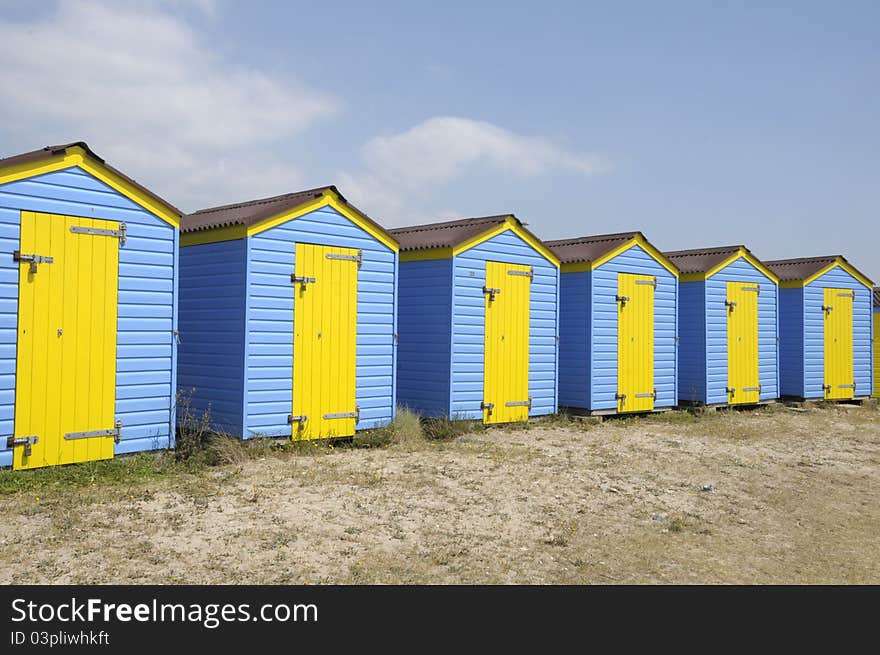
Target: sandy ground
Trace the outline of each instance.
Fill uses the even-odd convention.
[[[448,441],[372,448],[315,449],[314,454],[284,453],[135,484],[79,484],[0,496],[0,583],[875,583],[880,583],[880,411],[864,408],[826,408],[801,412],[779,408],[694,417],[684,413],[593,424],[555,419],[526,428],[479,431]]]

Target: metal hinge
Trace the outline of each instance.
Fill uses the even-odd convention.
[[[856,296],[856,292],[854,291],[850,291],[852,292],[838,293],[837,294],[838,297],[848,297],[854,300],[855,300]]]
[[[326,258],[332,260],[336,260],[353,261],[357,262],[358,267],[361,267],[363,260],[363,254],[362,250],[358,250],[358,255],[351,255],[335,253],[330,253],[326,254]]]
[[[13,258],[15,262],[27,262],[30,264],[29,271],[33,274],[37,272],[37,265],[40,264],[54,263],[54,258],[50,256],[45,256],[34,254],[23,254],[18,249],[13,252]]]
[[[291,274],[290,278],[292,284],[299,284],[302,290],[305,290],[307,284],[312,284],[316,283],[316,277],[296,276],[295,274]]]
[[[6,445],[7,448],[12,448],[16,446],[24,446],[24,456],[30,456],[32,453],[32,445],[39,443],[39,437],[35,436],[15,437],[11,436],[7,438]]]
[[[743,291],[756,292],[759,296],[760,294],[760,285],[757,285],[753,287],[741,287],[740,290]]]
[[[496,295],[501,293],[501,289],[484,286],[483,289],[483,293],[489,295],[489,301],[494,301]]]
[[[656,399],[656,389],[655,391],[643,393],[639,393],[635,394],[636,399],[637,398],[652,398]]]
[[[531,266],[528,271],[512,270],[508,270],[508,275],[517,276],[521,276],[528,277],[532,282],[534,278],[534,273]]]
[[[636,280],[635,283],[637,285],[648,285],[654,287],[655,289],[657,285],[657,281],[655,277],[654,279],[650,280]]]
[[[305,415],[288,415],[287,420],[287,424],[300,423],[305,423],[309,418]]]
[[[351,418],[355,419],[356,424],[360,419],[360,410],[357,406],[354,412],[330,413],[323,415],[323,419],[347,419]]]
[[[746,387],[742,388],[743,393],[744,392],[756,392],[760,393],[761,391],[761,385],[754,387]]]
[[[67,433],[63,436],[64,440],[75,440],[99,437],[113,437],[115,443],[119,443],[121,439],[121,432],[122,424],[121,420],[117,420],[114,427],[110,429],[83,431]]]
[[[838,385],[838,388],[855,389],[856,385],[854,383],[852,384],[842,384]]]
[[[522,401],[510,401],[505,403],[505,407],[518,407],[523,406],[528,407],[530,410],[532,406],[532,400],[530,397],[528,400]]]
[[[80,226],[71,226],[70,231],[73,233],[97,236],[109,236],[119,238],[120,246],[124,246],[126,242],[127,225],[124,223],[119,223],[119,230]]]

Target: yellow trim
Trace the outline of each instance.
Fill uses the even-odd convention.
[[[751,264],[774,283],[778,285],[779,281],[778,277],[769,269],[744,248],[740,248],[738,251],[719,264],[708,271],[694,273],[682,274],[680,279],[684,282],[700,281],[704,281],[710,278],[723,269],[740,259],[744,259]]]
[[[873,291],[873,284],[871,280],[866,277],[841,257],[837,257],[833,262],[804,280],[794,280],[784,281],[780,283],[780,287],[785,288],[803,288],[822,276],[829,272],[838,266],[851,275],[861,283]]]
[[[64,156],[53,156],[47,153],[47,159],[30,162],[13,166],[0,170],[0,185],[31,177],[61,170],[77,166],[103,182],[145,209],[179,229],[179,214],[169,207],[136,187],[90,156],[86,150],[79,146],[73,146],[66,149]]]
[[[610,260],[628,250],[636,246],[640,247],[662,266],[677,278],[680,278],[680,273],[675,265],[669,260],[640,234],[638,234],[620,246],[591,262],[574,262],[563,264],[561,271],[563,273],[583,272],[593,270]]]
[[[425,249],[401,252],[400,257],[400,262],[419,261],[442,259],[447,259],[453,256],[453,248],[443,247]]]
[[[331,207],[394,252],[399,252],[399,244],[389,234],[354,211],[336,194],[327,189],[320,197],[291,209],[286,210],[262,220],[251,226],[233,226],[186,233],[181,236],[181,246],[195,245],[236,239],[252,236],[324,207]]]
[[[505,222],[458,245],[452,251],[452,255],[456,256],[494,237],[507,231],[511,231],[559,269],[561,261],[551,250],[521,226],[519,222],[512,216],[507,216]]]

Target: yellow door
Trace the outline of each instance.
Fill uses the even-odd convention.
[[[825,288],[823,310],[824,318],[824,395],[825,399],[849,399],[853,397],[855,389],[853,367],[853,309],[854,291],[845,289]]]
[[[656,280],[653,276],[619,273],[617,302],[618,308],[618,384],[617,399],[619,412],[636,412],[653,410],[655,398],[654,381],[654,295]]]
[[[728,376],[727,396],[729,404],[747,404],[760,402],[758,331],[758,298],[760,291],[760,285],[737,282],[728,282],[726,291],[727,323],[727,354]]]
[[[487,424],[527,421],[531,402],[528,393],[530,293],[532,271],[530,266],[487,261],[485,286],[484,385],[483,420]]]
[[[116,222],[30,212],[22,212],[21,218],[18,329],[16,372],[14,469],[24,469],[112,458],[118,429],[114,419],[119,239],[111,233],[120,229]]]
[[[292,439],[299,440],[354,436],[358,413],[356,406],[356,355],[357,277],[360,255],[359,250],[299,243],[295,247],[295,273],[292,279],[294,291],[294,329]]]

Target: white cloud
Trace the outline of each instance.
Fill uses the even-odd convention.
[[[187,23],[170,12],[175,6],[188,3],[179,0],[148,5],[61,1],[53,14],[30,23],[0,22],[0,124],[16,147],[23,149],[83,138],[103,157],[185,210],[295,189],[302,180],[298,167],[268,152],[337,110],[338,100],[294,82],[222,61]],[[193,7],[209,14],[215,9],[212,0],[196,0]]]
[[[353,201],[362,203],[366,210],[376,212],[380,220],[392,223],[411,223],[424,218],[434,219],[427,210],[415,207],[428,191],[453,181],[476,169],[491,170],[521,178],[530,178],[550,172],[567,172],[580,175],[591,175],[608,171],[608,164],[593,155],[569,151],[543,138],[518,134],[487,122],[458,117],[433,117],[399,134],[371,139],[362,149],[363,170],[354,172],[348,171],[340,174],[341,187]]]

